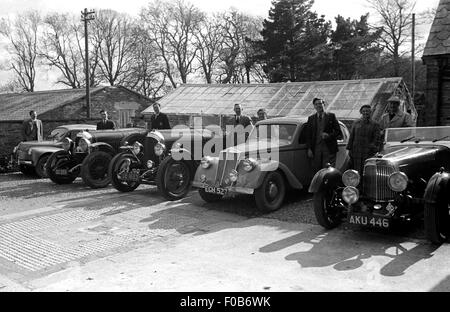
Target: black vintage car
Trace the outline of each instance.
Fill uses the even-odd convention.
[[[423,219],[427,238],[434,243],[441,243],[448,239],[450,232],[449,204],[450,196],[450,127],[419,127],[417,128],[405,128],[387,129],[385,136],[385,144],[382,152],[372,158],[366,160],[362,177],[355,170],[348,170],[343,173],[336,169],[331,167],[323,169],[316,174],[310,187],[310,192],[314,193],[314,208],[316,217],[320,225],[328,229],[334,228],[344,220],[352,224],[370,227],[385,228],[390,228],[396,224]]]
[[[192,130],[194,129],[185,129],[185,131],[163,130],[157,130],[149,132],[146,137],[143,146],[139,144],[130,145],[121,147],[123,151],[114,157],[109,166],[109,173],[112,185],[118,190],[122,192],[130,192],[134,190],[141,184],[157,185],[158,189],[165,198],[169,200],[177,200],[184,197],[188,193],[191,181],[203,155],[202,151],[204,144],[213,137],[213,133],[206,129]],[[196,158],[196,153],[199,154]]]
[[[143,142],[148,130],[140,128],[126,128],[128,129],[108,130],[101,130],[85,131],[78,133],[75,139],[65,138],[62,143],[62,150],[54,152],[47,160],[46,169],[48,177],[54,182],[58,184],[70,184],[80,175],[85,183],[92,188],[97,188],[106,187],[110,182],[108,174],[108,166],[110,161],[119,151],[119,147],[126,143]]]

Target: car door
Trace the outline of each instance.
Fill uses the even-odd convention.
[[[298,130],[298,135],[295,139],[294,143],[296,144],[296,148],[293,152],[294,156],[294,166],[292,171],[297,178],[304,186],[309,184],[312,179],[313,175],[312,164],[312,160],[307,156],[306,138],[307,132],[306,128],[306,124],[303,124],[298,127],[297,132]]]

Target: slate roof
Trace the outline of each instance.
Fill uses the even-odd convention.
[[[423,56],[432,56],[450,54],[450,0],[440,0],[436,13],[424,51]]]
[[[232,115],[234,103],[241,103],[244,113],[250,116],[254,116],[259,108],[265,108],[269,117],[296,115],[306,116],[315,112],[312,102],[313,98],[318,97],[322,98],[328,103],[327,107],[339,118],[346,119],[355,119],[360,117],[359,109],[364,104],[370,104],[375,110],[374,117],[379,116],[383,113],[389,97],[402,85],[406,88],[402,78],[387,78],[358,80],[305,82],[254,84],[188,84],[182,85],[165,96],[159,101],[162,111],[169,114],[208,115]],[[141,113],[148,114],[153,113],[153,108],[149,107]]]
[[[38,115],[75,101],[84,97],[86,93],[85,89],[64,89],[60,90],[56,90],[20,93],[14,93],[0,94],[0,121],[20,121],[29,117],[29,111],[34,110],[38,112]],[[107,87],[98,87],[90,89],[91,95]]]

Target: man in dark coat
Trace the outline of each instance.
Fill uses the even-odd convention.
[[[101,121],[97,123],[97,130],[106,130],[110,129],[114,130],[115,128],[115,123],[111,120],[108,119],[108,114],[106,110],[101,110],[100,112],[102,120]]]
[[[245,128],[250,125],[252,125],[253,126],[251,118],[249,116],[242,114],[242,109],[240,104],[235,104],[234,107],[235,116],[234,117],[234,126],[241,125]]]
[[[161,112],[160,109],[161,107],[159,103],[154,103],[153,105],[153,109],[155,113],[155,114],[150,117],[151,127],[150,125],[150,130],[168,129],[172,129],[171,128],[167,115]]]
[[[30,119],[25,120],[22,125],[22,137],[23,141],[42,141],[43,139],[43,128],[42,121],[38,119],[37,118],[37,112],[33,110],[29,111]]]
[[[306,143],[308,150],[308,157],[313,160],[313,168],[315,172],[325,167],[329,163],[334,167],[336,163],[336,155],[338,151],[337,139],[342,139],[342,133],[338,121],[333,113],[325,112],[324,108],[325,104],[323,100],[319,98],[314,98],[313,103],[316,113],[313,115],[309,116],[307,124],[307,134],[308,132]]]
[[[354,122],[350,134],[349,140],[347,146],[347,150],[349,150],[350,162],[350,168],[358,171],[362,176],[365,160],[375,155],[379,150],[381,143],[380,137],[381,128],[379,124],[371,119],[371,105],[364,105],[360,109],[361,117],[362,118]]]

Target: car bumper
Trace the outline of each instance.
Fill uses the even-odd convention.
[[[33,164],[31,160],[20,160],[20,159],[17,161],[18,165],[24,165],[33,166]]]
[[[246,194],[250,195],[254,194],[254,189],[250,188],[241,187],[235,186],[228,186],[226,187],[222,187],[220,188],[226,189],[228,193],[235,193]],[[193,187],[198,188],[202,188],[202,189],[211,185],[206,184],[201,182],[195,181],[193,181],[192,184]]]

